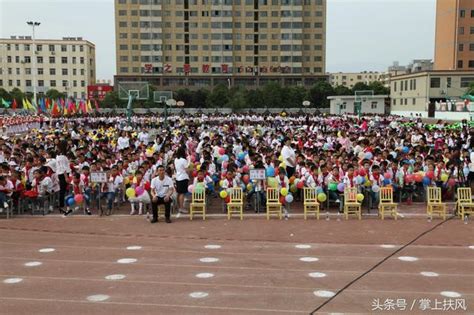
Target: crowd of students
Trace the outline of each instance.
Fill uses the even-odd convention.
[[[341,204],[341,195],[346,187],[354,187],[370,196],[372,206],[376,205],[380,187],[391,186],[404,202],[410,203],[414,199],[422,200],[425,186],[435,185],[441,187],[445,199],[454,198],[455,187],[464,186],[474,188],[474,130],[466,124],[458,124],[455,129],[441,122],[428,126],[419,119],[414,121],[392,116],[373,116],[367,117],[314,115],[258,114],[247,113],[243,114],[180,115],[170,116],[165,124],[162,117],[150,115],[133,116],[129,126],[123,116],[104,116],[67,118],[29,117],[1,117],[0,124],[4,133],[0,140],[0,208],[18,207],[20,203],[32,206],[38,200],[53,194],[58,196],[55,207],[66,216],[71,213],[75,205],[84,204],[85,213],[90,214],[96,200],[106,200],[105,214],[110,214],[116,200],[131,202],[131,215],[144,213],[144,205],[151,203],[153,211],[152,223],[157,221],[157,206],[164,203],[166,210],[166,221],[170,222],[170,204],[175,199],[178,215],[185,212],[185,195],[201,186],[214,196],[229,188],[241,186],[248,197],[258,193],[264,203],[264,192],[267,187],[274,187],[284,191],[283,204],[299,199],[299,192],[305,187],[311,187],[335,202]],[[265,169],[266,180],[253,181],[248,177],[251,169]],[[106,172],[106,182],[96,183],[91,180],[91,173]]]

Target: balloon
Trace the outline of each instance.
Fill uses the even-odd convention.
[[[357,198],[357,201],[362,202],[364,199],[364,195],[359,193],[356,198]]]
[[[224,180],[220,180],[219,182],[219,186],[222,187],[224,186]]]
[[[188,187],[188,191],[189,193],[193,193],[194,189],[194,185],[189,185]]]
[[[295,193],[296,193],[298,189],[296,185],[294,184],[290,186],[290,192]]]
[[[423,185],[426,186],[430,185],[431,183],[431,182],[430,178],[426,177],[424,177],[423,180]]]
[[[225,203],[229,203],[230,201],[230,196],[227,196],[225,199]]]
[[[227,162],[229,160],[229,156],[225,154],[222,156],[222,161]]]
[[[421,183],[423,180],[423,176],[420,174],[416,174],[412,177],[415,177],[413,178],[416,183]]]
[[[266,170],[266,175],[267,177],[271,177],[275,176],[275,169],[273,167],[269,166]]]
[[[286,188],[281,188],[280,193],[282,196],[287,196],[288,194],[288,189]]]
[[[391,179],[392,177],[392,175],[388,172],[387,171],[384,175],[384,178],[387,179]]]
[[[337,186],[337,190],[341,192],[343,192],[345,188],[345,187],[344,183],[339,183]]]
[[[411,150],[406,146],[405,145],[402,149],[402,151],[405,155],[406,154]]]
[[[380,187],[378,185],[374,184],[372,187],[372,191],[376,193],[380,191]]]
[[[454,178],[450,178],[448,181],[448,186],[450,187],[454,187],[456,184],[456,180]]]
[[[131,182],[130,181],[126,176],[124,179],[124,184],[127,185]]]
[[[365,159],[371,160],[373,158],[373,154],[370,152],[366,152],[364,158],[365,156]]]
[[[324,191],[322,187],[316,187],[316,192],[318,195],[322,193],[324,193]]]
[[[358,184],[361,185],[365,182],[365,177],[361,176],[357,176],[357,177],[356,179]]]
[[[130,187],[130,189],[129,187],[126,191],[126,195],[128,198],[132,198],[136,197],[135,189],[134,189]]]
[[[286,200],[285,202],[285,196],[281,196],[280,199],[280,203],[283,205],[285,205]]]
[[[364,185],[367,187],[371,187],[372,186],[372,182],[370,180],[366,180]]]
[[[391,180],[389,179],[384,179],[383,181],[383,185],[386,186],[391,184]]]
[[[192,173],[192,177],[197,177],[198,175],[198,171],[196,170],[195,169]]]
[[[139,186],[135,188],[135,192],[136,196],[141,196],[144,192],[145,191],[143,187]]]
[[[249,192],[253,190],[253,185],[249,183],[249,185],[248,183],[246,189],[247,187],[247,191],[249,191]]]
[[[327,197],[325,193],[319,193],[317,197],[319,202],[325,202],[327,199]]]
[[[220,192],[220,197],[223,199],[225,199],[228,195],[227,191],[223,190]]]
[[[286,169],[286,163],[285,162],[281,162],[279,166],[279,168],[283,168]]]
[[[293,184],[296,178],[295,176],[291,176],[289,180],[289,183],[292,184]]]
[[[434,171],[429,171],[426,173],[426,177],[427,177],[432,180],[434,177]]]
[[[246,153],[242,152],[238,154],[238,159],[242,161],[245,159],[245,154]]]
[[[82,194],[78,194],[74,196],[74,200],[77,204],[81,204],[84,200],[84,196]]]
[[[220,154],[218,155],[222,155],[221,156],[225,154],[225,149],[223,148],[219,148],[218,153]]]
[[[278,183],[276,179],[273,177],[269,177],[267,182],[269,187],[273,188],[277,188],[278,187]]]
[[[296,185],[298,189],[303,189],[304,186],[304,182],[303,181],[299,181]]]
[[[196,170],[199,171],[201,170],[201,165],[199,164],[196,165]]]
[[[278,159],[280,162],[283,162],[284,160],[283,156],[281,154]]]
[[[75,202],[74,197],[73,198],[72,196],[68,198],[66,202],[68,206],[73,206]]]
[[[292,203],[294,199],[292,194],[289,194],[285,197],[285,201],[288,203]]]
[[[249,171],[249,166],[246,165],[242,167],[242,172],[244,173],[248,173]]]
[[[405,177],[405,181],[408,182],[413,182],[414,180],[414,175],[410,174],[407,174]]]
[[[358,173],[360,176],[365,177],[366,176],[366,172],[364,168],[361,168]]]
[[[447,182],[449,178],[450,177],[446,174],[442,174],[440,177],[440,178],[443,182]]]
[[[242,177],[242,181],[246,184],[248,184],[250,180],[250,179],[249,175],[245,175]]]
[[[329,183],[328,188],[330,191],[336,191],[338,187],[337,188],[337,183]]]
[[[223,162],[222,165],[223,168],[226,169],[227,169],[228,165],[228,162]]]

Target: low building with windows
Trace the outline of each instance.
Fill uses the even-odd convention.
[[[379,81],[380,74],[379,72],[365,71],[364,72],[346,73],[341,72],[335,73],[330,73],[329,78],[330,84],[334,87],[340,86],[344,86],[352,89],[354,85],[358,83],[370,84],[370,83],[375,81]]]
[[[36,52],[33,51],[33,39],[29,36],[12,36],[8,39],[0,39],[0,88],[10,91],[14,88],[18,88],[24,92],[33,92],[34,76],[33,78],[34,66],[36,70],[36,90],[39,96],[45,93],[51,88],[66,93],[68,97],[81,98],[87,98],[87,86],[93,84],[96,80],[95,44],[80,38],[65,37],[57,40],[51,39],[35,39]]]
[[[382,115],[390,113],[390,103],[388,95],[360,96],[357,97],[352,95],[344,96],[329,96],[328,99],[330,102],[330,114],[332,115],[355,114],[359,114],[358,106],[360,106],[360,114],[377,114]]]
[[[443,119],[470,119],[473,109],[471,104],[461,98],[466,93],[469,86],[474,80],[474,71],[428,71],[424,72],[396,76],[391,78],[391,114],[411,117],[422,116]]]

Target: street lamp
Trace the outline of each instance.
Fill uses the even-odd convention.
[[[35,34],[35,27],[41,26],[39,25],[42,23],[38,22],[28,21],[27,24],[28,25],[32,27],[32,33],[33,53],[33,83],[32,81],[33,87],[34,104],[37,106],[36,84],[36,71],[37,73],[36,66],[36,53]]]

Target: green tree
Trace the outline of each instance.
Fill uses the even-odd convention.
[[[206,106],[206,101],[208,97],[210,94],[209,90],[204,89],[200,89],[198,90],[193,92],[192,96],[192,100],[191,102],[193,107],[201,108]],[[185,106],[189,106],[186,104],[185,102]]]
[[[264,107],[264,99],[263,95],[262,90],[258,89],[247,89],[244,94],[245,96],[245,101],[246,103],[249,108],[260,108]]]
[[[321,81],[317,81],[309,91],[309,101],[313,104],[314,104],[316,108],[324,108],[329,107],[329,102],[327,98],[327,97],[332,95],[334,94],[334,90],[332,86],[326,81],[324,80],[319,80]]]
[[[355,84],[352,89],[353,94],[357,91],[362,91],[371,90],[371,88],[365,83],[363,82],[359,82]]]
[[[23,99],[25,98],[25,94],[18,88],[15,88],[10,91],[11,100],[16,99],[18,104],[22,104]]]
[[[195,107],[193,103],[193,94],[196,92],[191,91],[188,89],[179,89],[174,93],[174,97],[176,101],[183,101],[186,107]]]
[[[390,89],[384,86],[381,82],[375,81],[373,81],[368,85],[369,89],[374,91],[374,95],[389,95],[390,93]]]
[[[220,108],[228,106],[230,94],[228,89],[226,85],[222,84],[218,84],[220,85],[215,86],[213,90],[208,96],[206,102],[207,106],[209,107],[216,108]]]
[[[55,99],[62,98],[66,98],[66,97],[65,93],[62,93],[55,89],[49,89],[45,94],[46,98]]]
[[[2,88],[0,88],[0,98],[5,99],[3,100],[9,101],[11,100],[11,96],[9,92]]]
[[[471,82],[469,86],[466,91],[467,94],[472,95],[474,96],[474,82]]]
[[[264,86],[262,90],[264,105],[265,105],[270,108],[279,108],[284,107],[283,98],[283,94],[282,92],[283,90],[279,83],[275,82],[270,82]]]
[[[111,108],[120,107],[125,104],[126,101],[123,101],[119,99],[118,92],[114,91],[113,91],[106,94],[103,101],[101,103],[101,107],[107,108]]]
[[[335,87],[334,90],[335,95],[341,96],[348,95],[353,95],[353,94],[352,90],[347,87],[342,85],[339,85]]]
[[[238,110],[247,107],[247,105],[245,95],[245,89],[241,87],[235,87],[231,89],[230,94],[229,106],[234,110]]]

